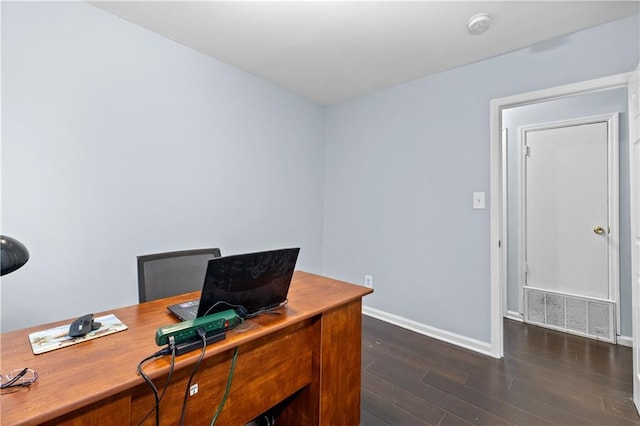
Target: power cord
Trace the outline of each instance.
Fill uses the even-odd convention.
[[[184,420],[188,396],[189,396],[191,384],[194,377],[204,357],[206,350],[207,345],[206,336],[206,330],[201,327],[196,330],[197,335],[202,338],[202,350],[200,355],[188,380],[185,390],[180,420],[180,426],[184,425]]]
[[[238,305],[234,304],[224,301],[220,301],[216,302],[210,307],[205,312],[203,316],[207,316],[212,310],[221,305],[224,305],[231,308],[237,309],[241,312],[246,312],[246,310],[243,305]],[[237,314],[242,317],[244,316],[239,314]]]
[[[230,389],[232,384],[232,380],[234,373],[237,358],[238,354],[238,347],[235,347],[234,353],[231,364],[226,387],[225,392],[215,414],[214,415],[210,424],[211,426],[215,425],[220,414],[224,406],[229,395]]]
[[[155,410],[156,426],[160,425],[160,420],[159,406],[166,392],[174,370],[176,353],[176,346],[174,336],[169,336],[169,342],[168,347],[163,349],[144,359],[138,365],[137,370],[152,390],[155,401],[154,405],[138,424],[140,426]],[[172,355],[169,374],[162,392],[159,396],[156,386],[143,370],[142,367],[147,361],[170,354]],[[189,377],[185,391],[180,421],[180,425],[183,426],[185,417],[186,407],[192,381],[201,364],[206,352],[207,342],[206,330],[201,327],[196,330],[197,335],[202,339],[202,351]],[[211,426],[215,425],[220,414],[228,398],[231,387],[238,354],[238,347],[236,347],[233,356],[230,368],[225,391],[221,401],[211,421]]]
[[[264,309],[262,309],[246,315],[246,318],[252,318],[262,314],[279,315],[282,313],[277,311],[276,310],[288,304],[288,299],[285,300],[285,301],[278,305],[270,308]]]
[[[157,352],[141,361],[138,365],[137,369],[139,373],[150,387],[154,395],[155,403],[151,409],[138,424],[139,426],[155,411],[156,426],[160,424],[159,417],[160,419],[159,407],[160,403],[166,392],[172,376],[174,369],[176,353],[176,348],[174,336],[170,336],[168,347]],[[142,369],[143,364],[148,361],[168,354],[172,355],[170,366],[170,370],[163,390],[161,396],[158,395],[158,391],[155,385]]]
[[[185,417],[187,401],[190,391],[192,381],[204,357],[206,350],[206,332],[204,328],[197,328],[196,333],[203,339],[203,345],[201,353],[188,380],[185,390],[185,395],[184,393],[180,422],[180,426],[183,426]],[[211,421],[211,426],[215,425],[218,418],[228,398],[232,383],[232,380],[238,355],[238,347],[236,347],[233,356],[228,377],[225,391],[221,401]]]
[[[242,305],[233,304],[225,301],[219,301],[215,303],[207,310],[203,316],[207,315],[215,308],[220,305],[225,305],[234,309],[239,316],[243,319],[256,317],[261,314],[267,314],[278,315],[281,313],[276,311],[276,310],[288,304],[288,299],[284,299],[286,300],[275,306],[268,308],[259,310],[249,314],[246,308]]]

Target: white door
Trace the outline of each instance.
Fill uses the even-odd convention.
[[[630,80],[628,89],[629,105],[628,109],[629,113],[630,179],[631,232],[632,280],[632,305],[633,347],[633,369],[634,373],[633,388],[633,397],[636,407],[640,413],[640,356],[639,352],[640,324],[640,207],[640,87],[640,63]]]
[[[523,150],[525,158],[523,170],[524,278],[526,286],[562,293],[606,299],[612,298],[609,282],[608,153],[608,122],[602,121],[583,124],[555,124],[522,129]]]

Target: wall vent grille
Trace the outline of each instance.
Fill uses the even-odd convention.
[[[603,300],[546,291],[547,290],[525,288],[525,313],[524,318],[526,322],[576,334],[587,337],[608,342],[615,343],[616,334],[615,325],[615,303]]]

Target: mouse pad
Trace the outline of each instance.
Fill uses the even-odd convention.
[[[122,331],[127,329],[127,326],[120,321],[115,315],[112,314],[94,318],[94,320],[101,323],[101,328],[94,330],[83,336],[73,338],[68,335],[70,323],[68,324],[29,334],[29,340],[34,354],[40,354],[86,341]]]

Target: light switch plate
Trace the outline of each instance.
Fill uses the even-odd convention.
[[[485,192],[474,192],[473,195],[473,208],[476,209],[484,209],[485,207]]]

